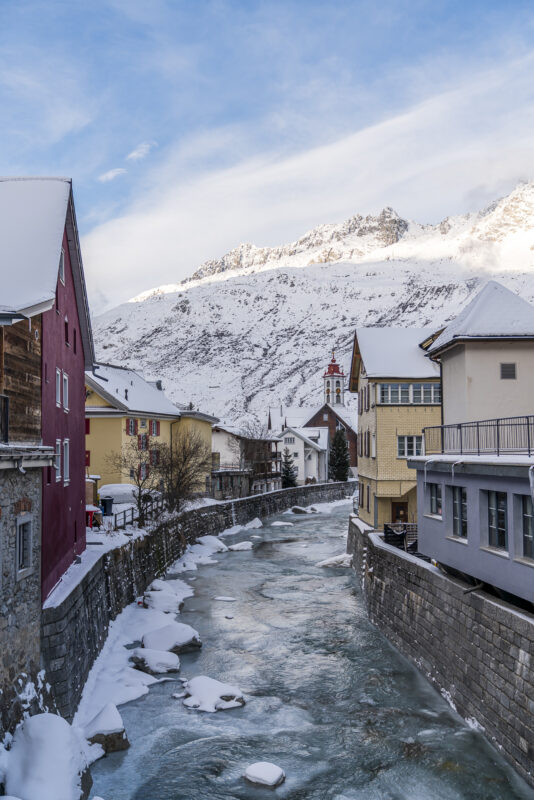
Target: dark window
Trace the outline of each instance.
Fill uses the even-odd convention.
[[[17,568],[18,572],[31,568],[32,525],[31,519],[17,522]]]
[[[51,466],[47,466],[47,484],[50,484],[51,482],[52,468]]]
[[[467,536],[467,502],[466,489],[463,487],[452,487],[453,505],[453,535],[456,536],[466,538]]]
[[[85,466],[88,467],[90,466],[90,452],[89,450],[85,450]]]
[[[90,434],[90,419],[86,418],[85,421],[85,434],[88,435]]]
[[[500,373],[501,379],[516,379],[516,363],[500,363]]]
[[[525,495],[522,498],[522,523],[523,545],[523,556],[530,558],[534,558],[534,544],[533,505],[531,496]]]
[[[488,523],[489,545],[499,549],[507,549],[507,496],[506,492],[488,491]]]
[[[440,484],[431,483],[429,484],[430,500],[430,513],[435,515],[442,516],[442,489]]]
[[[65,334],[65,342],[68,346],[69,342],[69,329],[68,322],[66,319],[64,324]]]

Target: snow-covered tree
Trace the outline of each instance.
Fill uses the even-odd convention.
[[[281,471],[282,488],[288,488],[295,487],[297,483],[296,479],[297,471],[294,465],[293,459],[287,446],[283,451]]]
[[[329,458],[329,478],[335,481],[345,481],[348,479],[350,463],[348,444],[344,429],[338,429],[333,437],[330,449]]]

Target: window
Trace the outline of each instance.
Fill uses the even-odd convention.
[[[159,460],[160,454],[159,450],[154,449],[150,451],[150,463],[154,466],[158,465],[159,464]]]
[[[132,418],[128,418],[127,421],[127,435],[135,435],[137,430],[136,420]]]
[[[463,487],[452,487],[453,509],[453,535],[458,537],[467,538],[467,500],[466,489]]]
[[[500,363],[500,375],[501,379],[516,379],[516,363]]]
[[[138,435],[138,446],[139,450],[146,451],[148,448],[148,437],[146,433]]]
[[[69,453],[70,447],[68,438],[63,443],[63,479],[64,485],[68,485],[70,478],[70,462]]]
[[[91,419],[87,418],[85,420],[85,434],[88,435],[90,434],[90,420]]]
[[[386,404],[389,403],[389,385],[387,384],[381,384],[380,387],[380,403]]]
[[[419,382],[419,384],[413,384],[412,389],[412,396],[414,404],[420,404],[422,401],[422,386]]]
[[[141,480],[148,478],[149,472],[149,467],[147,463],[143,463],[139,465],[139,476]]]
[[[284,443],[287,444],[294,444],[295,442],[295,438],[293,437],[285,437],[284,439]]]
[[[65,284],[65,252],[63,248],[61,250],[59,265],[59,279],[64,286]]]
[[[440,484],[431,483],[429,484],[430,506],[430,513],[437,516],[442,516],[442,488]]]
[[[329,414],[325,413],[323,415],[323,421],[328,421],[328,415]]]
[[[59,408],[61,405],[61,371],[56,367],[56,404]]]
[[[525,495],[522,498],[522,526],[523,548],[523,557],[534,558],[534,542],[533,505],[531,496]]]
[[[160,422],[155,420],[152,420],[150,424],[150,431],[151,435],[155,436],[159,436],[160,434]]]
[[[89,450],[85,450],[85,466],[88,467],[90,466],[90,452]]]
[[[488,491],[488,543],[490,547],[507,550],[507,494],[504,492]]]
[[[398,444],[398,457],[402,458],[421,455],[422,449],[422,436],[397,436]]]
[[[64,326],[65,338],[65,343],[68,347],[69,345],[69,331],[68,320],[69,319],[65,318]]]
[[[366,490],[366,509],[368,513],[370,510],[370,489],[369,485],[367,485]]]
[[[140,419],[140,427],[142,428],[146,428],[147,426],[147,420],[145,419]],[[127,390],[126,391],[127,393]]]
[[[293,452],[293,456],[294,458],[298,458],[299,457],[299,453],[297,452]]]
[[[63,373],[63,406],[65,411],[69,411],[69,380],[67,374]]]
[[[56,442],[55,457],[55,462],[56,482],[59,482],[61,479],[61,440],[57,438]]]
[[[32,518],[26,515],[17,518],[16,544],[17,573],[21,573],[31,569],[32,563]]]
[[[130,468],[130,479],[135,479],[135,470],[134,468]]]
[[[372,458],[376,458],[376,434],[372,432],[371,439],[371,456]]]
[[[402,404],[406,404],[410,403],[410,384],[400,384],[400,401]]]
[[[359,482],[358,497],[358,502],[360,507],[363,507],[364,501],[364,486],[363,482]]]

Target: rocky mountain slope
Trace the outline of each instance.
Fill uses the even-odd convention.
[[[149,378],[162,377],[169,396],[178,402],[189,402],[230,422],[264,413],[268,404],[312,404],[321,399],[322,373],[332,347],[348,370],[354,330],[359,325],[437,326],[451,318],[486,280],[493,277],[529,300],[534,300],[534,184],[522,184],[506,197],[479,213],[449,218],[434,227],[403,220],[389,207],[376,217],[355,216],[340,225],[320,225],[292,244],[268,249],[243,244],[221,258],[204,263],[188,282],[156,288],[102,315],[93,322],[98,359],[139,368]]]

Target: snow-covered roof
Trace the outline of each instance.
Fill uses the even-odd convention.
[[[261,436],[257,436],[252,433],[249,434],[239,427],[231,424],[221,423],[217,421],[217,423],[214,427],[214,432],[222,431],[234,436],[245,439],[257,439],[263,441],[275,441],[279,439],[279,436],[270,431],[264,432]]]
[[[427,328],[365,327],[356,329],[356,339],[357,345],[367,377],[382,378],[417,379],[434,378],[439,376],[439,367],[429,359],[419,345],[423,341],[434,332]]]
[[[357,410],[348,409],[343,405],[340,404],[338,405],[327,404],[332,411],[339,416],[341,420],[355,431],[359,430],[358,429],[358,414]]]
[[[62,243],[72,182],[67,178],[18,178],[0,177],[0,267],[2,275],[0,306],[1,310],[29,312],[45,303],[50,307],[55,297]]]
[[[307,445],[318,451],[323,451],[328,449],[328,428],[324,427],[315,427],[311,428],[307,427],[299,427],[287,426],[280,436],[282,437],[286,436],[288,432],[292,432],[302,440]]]
[[[149,415],[180,417],[184,412],[175,405],[167,398],[162,390],[155,388],[140,375],[133,370],[106,364],[96,364],[93,372],[86,372],[86,383],[111,404],[122,411]]]
[[[534,337],[534,306],[497,282],[491,280],[484,287],[450,324],[446,326],[428,349],[429,354],[433,354],[453,343],[455,339],[488,338],[501,338]]]
[[[290,407],[278,406],[269,408],[269,413],[271,421],[271,426],[273,430],[281,430],[284,426],[301,427],[305,427],[307,422],[312,419],[326,405],[347,425],[357,432],[358,425],[358,416],[357,411],[353,411],[340,404],[334,405],[322,402],[321,405],[301,407]]]

